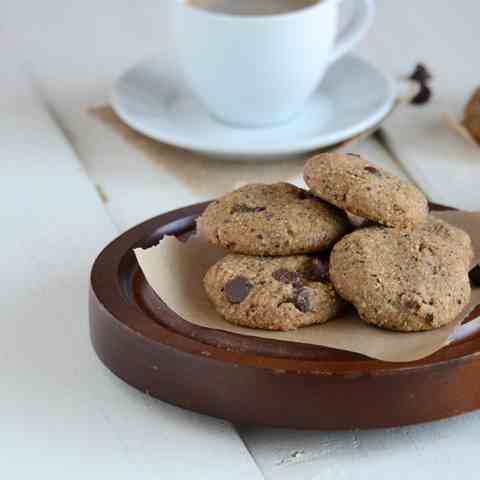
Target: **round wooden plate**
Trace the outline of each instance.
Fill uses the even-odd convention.
[[[128,383],[152,396],[182,407],[235,422],[310,429],[343,429],[399,426],[449,417],[480,408],[480,332],[470,322],[462,326],[454,342],[428,358],[408,363],[390,363],[373,360],[361,355],[322,347],[243,336],[195,326],[185,321],[168,308],[147,284],[137,264],[132,248],[153,246],[166,234],[181,236],[193,231],[196,218],[207,206],[203,203],[173,211],[144,222],[123,234],[104,249],[94,263],[91,275],[90,308],[90,329],[92,343],[100,359],[114,373]],[[470,318],[480,311],[479,306]]]

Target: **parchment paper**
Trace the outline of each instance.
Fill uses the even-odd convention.
[[[476,305],[480,304],[480,288],[473,289],[470,303],[454,321],[439,329],[429,332],[409,333],[393,332],[370,326],[361,321],[355,312],[342,316],[322,325],[307,327],[291,332],[273,332],[246,328],[229,324],[214,310],[203,289],[202,279],[207,269],[226,253],[213,247],[197,236],[194,236],[184,243],[179,241],[174,237],[166,237],[158,245],[146,250],[136,249],[135,254],[149,284],[169,307],[186,320],[199,326],[252,336],[330,347],[363,354],[369,357],[385,361],[400,362],[414,361],[430,355],[447,344],[459,326]],[[474,246],[475,256],[472,266],[480,261],[480,213],[454,212],[441,212],[436,214],[450,223],[464,229],[470,234]]]

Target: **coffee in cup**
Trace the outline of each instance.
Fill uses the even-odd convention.
[[[190,5],[213,12],[231,15],[274,15],[283,14],[311,6],[322,0],[186,0]]]

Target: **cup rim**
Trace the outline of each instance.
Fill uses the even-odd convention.
[[[220,12],[205,9],[187,2],[186,0],[175,0],[175,2],[182,5],[189,10],[194,11],[196,14],[212,18],[217,18],[217,20],[259,22],[286,20],[295,17],[305,15],[315,10],[318,10],[324,7],[328,4],[335,3],[339,3],[343,0],[320,0],[316,3],[289,12],[264,15],[239,15]]]

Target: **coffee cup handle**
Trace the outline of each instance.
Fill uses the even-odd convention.
[[[334,62],[353,48],[355,44],[359,42],[372,25],[375,11],[375,5],[374,0],[355,0],[355,8],[350,21],[337,38],[332,55],[330,58],[330,62]]]

